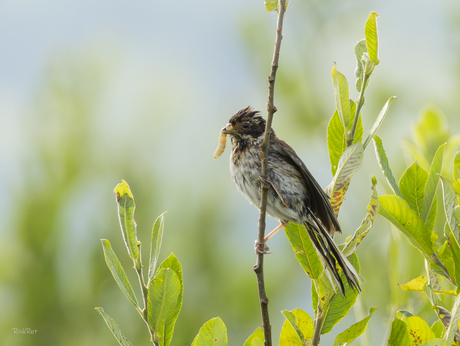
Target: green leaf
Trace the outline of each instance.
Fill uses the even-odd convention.
[[[380,112],[376,120],[370,130],[368,136],[363,144],[364,150],[365,150],[367,146],[374,136],[382,123],[387,113],[392,102],[395,98],[398,98],[395,96],[389,98]]]
[[[421,277],[418,277],[405,284],[399,284],[399,285],[403,290],[408,291],[424,291],[424,287],[425,287],[428,281],[424,276],[419,276]]]
[[[436,338],[422,344],[422,346],[447,346],[447,344],[445,340],[441,338]]]
[[[286,310],[282,311],[283,315],[286,317],[286,321],[284,322],[283,327],[280,338],[280,345],[288,345],[295,344],[297,341],[301,343],[298,345],[303,345],[304,341],[309,340],[313,338],[314,330],[314,326],[312,318],[304,311],[300,309],[295,309],[290,312]]]
[[[378,42],[377,23],[376,19],[379,15],[375,12],[371,12],[365,25],[365,34],[367,50],[369,54],[369,58],[374,65],[378,65],[379,61],[378,56]]]
[[[263,331],[260,327],[256,329],[256,330],[245,342],[243,346],[264,346],[264,335]]]
[[[361,62],[364,53],[367,52],[366,40],[364,39],[360,41],[354,46],[354,52],[357,62],[355,72],[355,77],[357,78],[356,83],[355,85],[358,92],[362,91],[361,90],[361,86],[363,81],[363,69],[362,60]]]
[[[166,212],[165,212],[159,216],[154,223],[152,230],[150,249],[149,271],[148,274],[149,281],[151,281],[155,275],[156,267],[158,259],[161,246],[163,232],[164,222],[164,216]]]
[[[435,155],[431,164],[427,182],[426,183],[424,194],[425,196],[424,200],[422,220],[428,225],[430,217],[430,213],[433,208],[437,208],[436,199],[436,192],[439,179],[439,174],[441,173],[444,153],[445,145],[446,144],[442,144],[438,149]],[[434,225],[434,220],[432,220],[432,221]]]
[[[440,145],[448,141],[450,134],[445,117],[440,110],[433,107],[428,107],[422,111],[422,115],[413,130],[415,141],[418,148],[419,148],[420,154],[428,160],[431,160],[431,158],[438,149]]]
[[[122,182],[115,187],[114,192],[116,193],[116,197],[118,205],[118,215],[124,241],[129,253],[130,257],[135,261],[139,256],[138,244],[136,226],[134,219],[135,204],[133,196],[129,187],[126,181],[122,180]]]
[[[460,279],[460,247],[454,237],[453,234],[448,234],[449,243],[450,251],[451,249],[452,258],[454,265],[455,276],[456,280],[454,281],[458,282]],[[448,228],[447,224],[446,223],[446,228]],[[460,288],[457,288],[457,292],[458,290]]]
[[[116,322],[100,307],[96,307],[95,309],[103,318],[109,328],[116,339],[120,345],[125,346],[130,346],[132,345],[124,335]]]
[[[424,200],[424,195],[425,187],[428,177],[428,173],[415,161],[404,173],[401,178],[399,185],[400,190],[405,200],[410,206],[414,210],[416,211],[418,216],[422,216],[423,212]]]
[[[460,197],[460,152],[457,152],[454,159],[453,176],[453,185],[457,195],[458,196]]]
[[[303,346],[303,342],[302,340],[296,331],[293,325],[287,320],[285,320],[282,326],[280,337],[280,345],[301,346]]]
[[[348,85],[346,77],[337,70],[336,64],[335,63],[331,73],[332,75],[336,107],[339,116],[344,128],[348,128],[352,117],[350,108],[349,97],[349,92]]]
[[[455,190],[452,183],[449,179],[445,177],[440,175],[441,182],[443,190],[443,201],[446,218],[449,229],[452,233],[457,243],[460,243],[459,238],[459,229],[458,222],[455,216],[455,208],[457,205],[457,199],[456,195]]]
[[[417,316],[412,316],[408,317],[404,317],[403,319],[406,323],[410,341],[412,345],[419,345],[431,340],[435,338],[435,336],[432,330],[428,324],[421,318]]]
[[[327,133],[327,141],[331,166],[331,170],[333,177],[337,170],[338,164],[342,154],[346,150],[347,146],[347,132],[351,129],[352,125],[352,120],[346,132],[336,110],[335,111],[329,123]],[[353,143],[362,141],[363,129],[361,116],[359,116],[354,138]],[[350,100],[351,111],[354,117],[356,106],[354,101]]]
[[[357,291],[352,289],[349,285],[342,270],[339,270],[340,277],[343,283],[344,281],[345,292],[344,296],[337,294],[328,278],[323,274],[318,283],[318,292],[314,285],[312,285],[312,300],[315,313],[318,320],[318,301],[321,301],[320,306],[324,319],[324,323],[320,334],[325,334],[331,331],[336,324],[344,317],[346,316],[356,301],[358,295]],[[359,274],[360,268],[358,258],[355,253],[349,256],[348,259]]]
[[[445,332],[445,329],[441,321],[439,320],[437,321],[436,321],[432,324],[431,328],[433,331],[436,337],[437,338],[442,338]],[[437,339],[433,339],[436,340],[438,340]]]
[[[379,206],[378,199],[378,195],[376,187],[377,182],[374,176],[371,184],[372,192],[370,200],[367,209],[367,213],[360,226],[355,232],[353,236],[348,239],[342,251],[345,256],[348,256],[352,253],[354,253],[357,247],[368,233],[372,227],[378,213]]]
[[[379,197],[379,205],[380,203],[379,213],[396,226],[409,240],[412,244],[419,249],[426,258],[433,262],[433,253],[432,244],[430,236],[430,232],[428,232],[425,225],[421,219],[417,214],[417,212],[410,207],[408,203],[398,196],[394,195],[385,195]]]
[[[458,329],[460,318],[460,295],[458,295],[455,301],[453,308],[451,312],[451,317],[448,329],[447,330],[446,336],[447,344],[450,345],[453,343],[454,339],[456,333],[458,333]]]
[[[396,317],[393,321],[388,342],[388,346],[411,346],[411,345],[408,332],[407,324],[403,321],[397,318]]]
[[[334,342],[334,346],[344,346],[349,344],[365,332],[368,324],[369,320],[374,312],[378,308],[371,308],[368,316],[362,320],[354,324],[350,327],[341,333],[337,335]]]
[[[382,140],[376,135],[374,135],[374,142],[376,154],[379,164],[390,186],[395,194],[402,198],[402,195],[391,170],[385,151],[383,147]]]
[[[131,303],[139,310],[138,301],[128,279],[122,266],[114,252],[109,241],[105,239],[101,239],[104,255],[107,265],[119,287]]]
[[[165,325],[165,330],[167,335],[173,335],[175,323],[181,310],[183,297],[183,274],[181,264],[172,252],[169,257],[164,260],[159,266],[159,270],[164,269],[170,269],[175,272],[180,283],[180,291],[176,306],[174,308],[171,312],[169,321]]]
[[[327,141],[331,166],[332,177],[334,176],[337,169],[338,163],[341,155],[346,148],[346,136],[345,132],[344,127],[339,117],[337,110],[336,109],[328,125],[327,134]]]
[[[426,224],[428,231],[432,232],[433,230],[436,219],[438,207],[437,202],[437,197],[435,194],[432,206],[427,217]]]
[[[284,227],[287,237],[290,242],[296,257],[302,267],[311,280],[318,280],[323,271],[323,266],[314,247],[311,242],[311,240],[304,226],[296,224],[290,222]]]
[[[415,316],[412,313],[406,310],[398,310],[397,313],[397,317],[399,318],[410,317]]]
[[[278,0],[264,0],[265,7],[267,11],[271,12],[272,11],[278,11]],[[286,3],[286,10],[288,6],[287,0]]]
[[[423,290],[427,296],[432,306],[440,305],[439,304],[439,299],[437,295],[435,293],[430,283],[428,283],[424,285]]]
[[[441,261],[445,266],[446,267],[449,274],[451,278],[456,278],[460,273],[457,273],[454,271],[459,270],[460,272],[460,267],[456,264],[454,259],[452,250],[453,250],[452,244],[451,244],[449,239],[449,241],[445,241],[437,253]],[[458,244],[452,239],[450,240],[454,241],[454,245]],[[460,260],[460,258],[457,259]]]
[[[181,284],[177,274],[171,268],[160,268],[153,280],[149,282],[148,293],[148,322],[150,327],[155,333],[155,339],[158,339],[160,346],[168,346],[171,339],[173,328],[171,329],[170,325],[173,325],[177,316],[177,308],[180,304],[181,290]]]
[[[218,317],[212,319],[204,324],[200,329],[198,334],[193,341],[192,346],[226,346],[228,343],[226,326],[221,319]]]
[[[346,192],[347,191],[352,177],[358,171],[362,165],[363,157],[363,147],[361,141],[353,144],[345,150],[340,159],[336,173],[330,185],[326,188],[326,192],[331,198],[330,202],[337,216],[344,199]]]
[[[173,253],[172,253],[159,265],[159,270],[163,268],[167,269],[168,268],[172,269],[177,275],[181,284],[181,288],[183,285],[183,274],[181,264]]]

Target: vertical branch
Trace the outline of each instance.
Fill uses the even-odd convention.
[[[268,112],[263,142],[261,146],[261,198],[260,211],[258,225],[258,252],[256,265],[254,267],[257,278],[259,296],[262,318],[264,334],[264,342],[265,346],[272,346],[271,329],[268,308],[268,299],[266,295],[264,282],[263,267],[264,249],[265,245],[264,241],[266,224],[265,223],[267,196],[270,186],[267,181],[267,158],[271,127],[273,116],[276,111],[274,104],[274,90],[276,73],[278,66],[279,54],[281,45],[284,14],[286,10],[286,0],[278,0],[278,15],[274,53],[271,66],[271,73],[268,78],[269,86],[269,91],[267,107]]]
[[[140,285],[144,303],[144,308],[139,312],[144,320],[146,324],[149,329],[150,334],[152,343],[156,346],[159,345],[154,332],[151,328],[148,321],[148,288],[144,280],[142,260],[141,251],[141,244],[142,243],[138,242],[139,258],[135,260],[135,267],[138,277]]]

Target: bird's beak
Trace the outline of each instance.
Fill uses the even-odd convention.
[[[233,128],[231,124],[230,123],[226,125],[221,131],[222,133],[227,134],[231,134],[233,130]]]

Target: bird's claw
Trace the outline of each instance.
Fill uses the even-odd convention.
[[[262,244],[257,241],[259,240],[255,240],[254,250],[256,254],[261,254],[265,255],[266,254],[270,254],[274,252],[270,251],[269,252],[269,248],[266,242],[263,242],[263,249],[260,249],[260,244]]]

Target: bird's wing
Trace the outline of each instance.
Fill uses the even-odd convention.
[[[339,223],[330,202],[330,198],[324,191],[302,161],[288,144],[280,140],[283,144],[279,146],[270,145],[269,149],[278,151],[282,155],[290,158],[293,164],[298,168],[302,175],[306,184],[306,186],[310,196],[310,207],[317,217],[321,221],[332,237],[335,232],[342,233]]]

